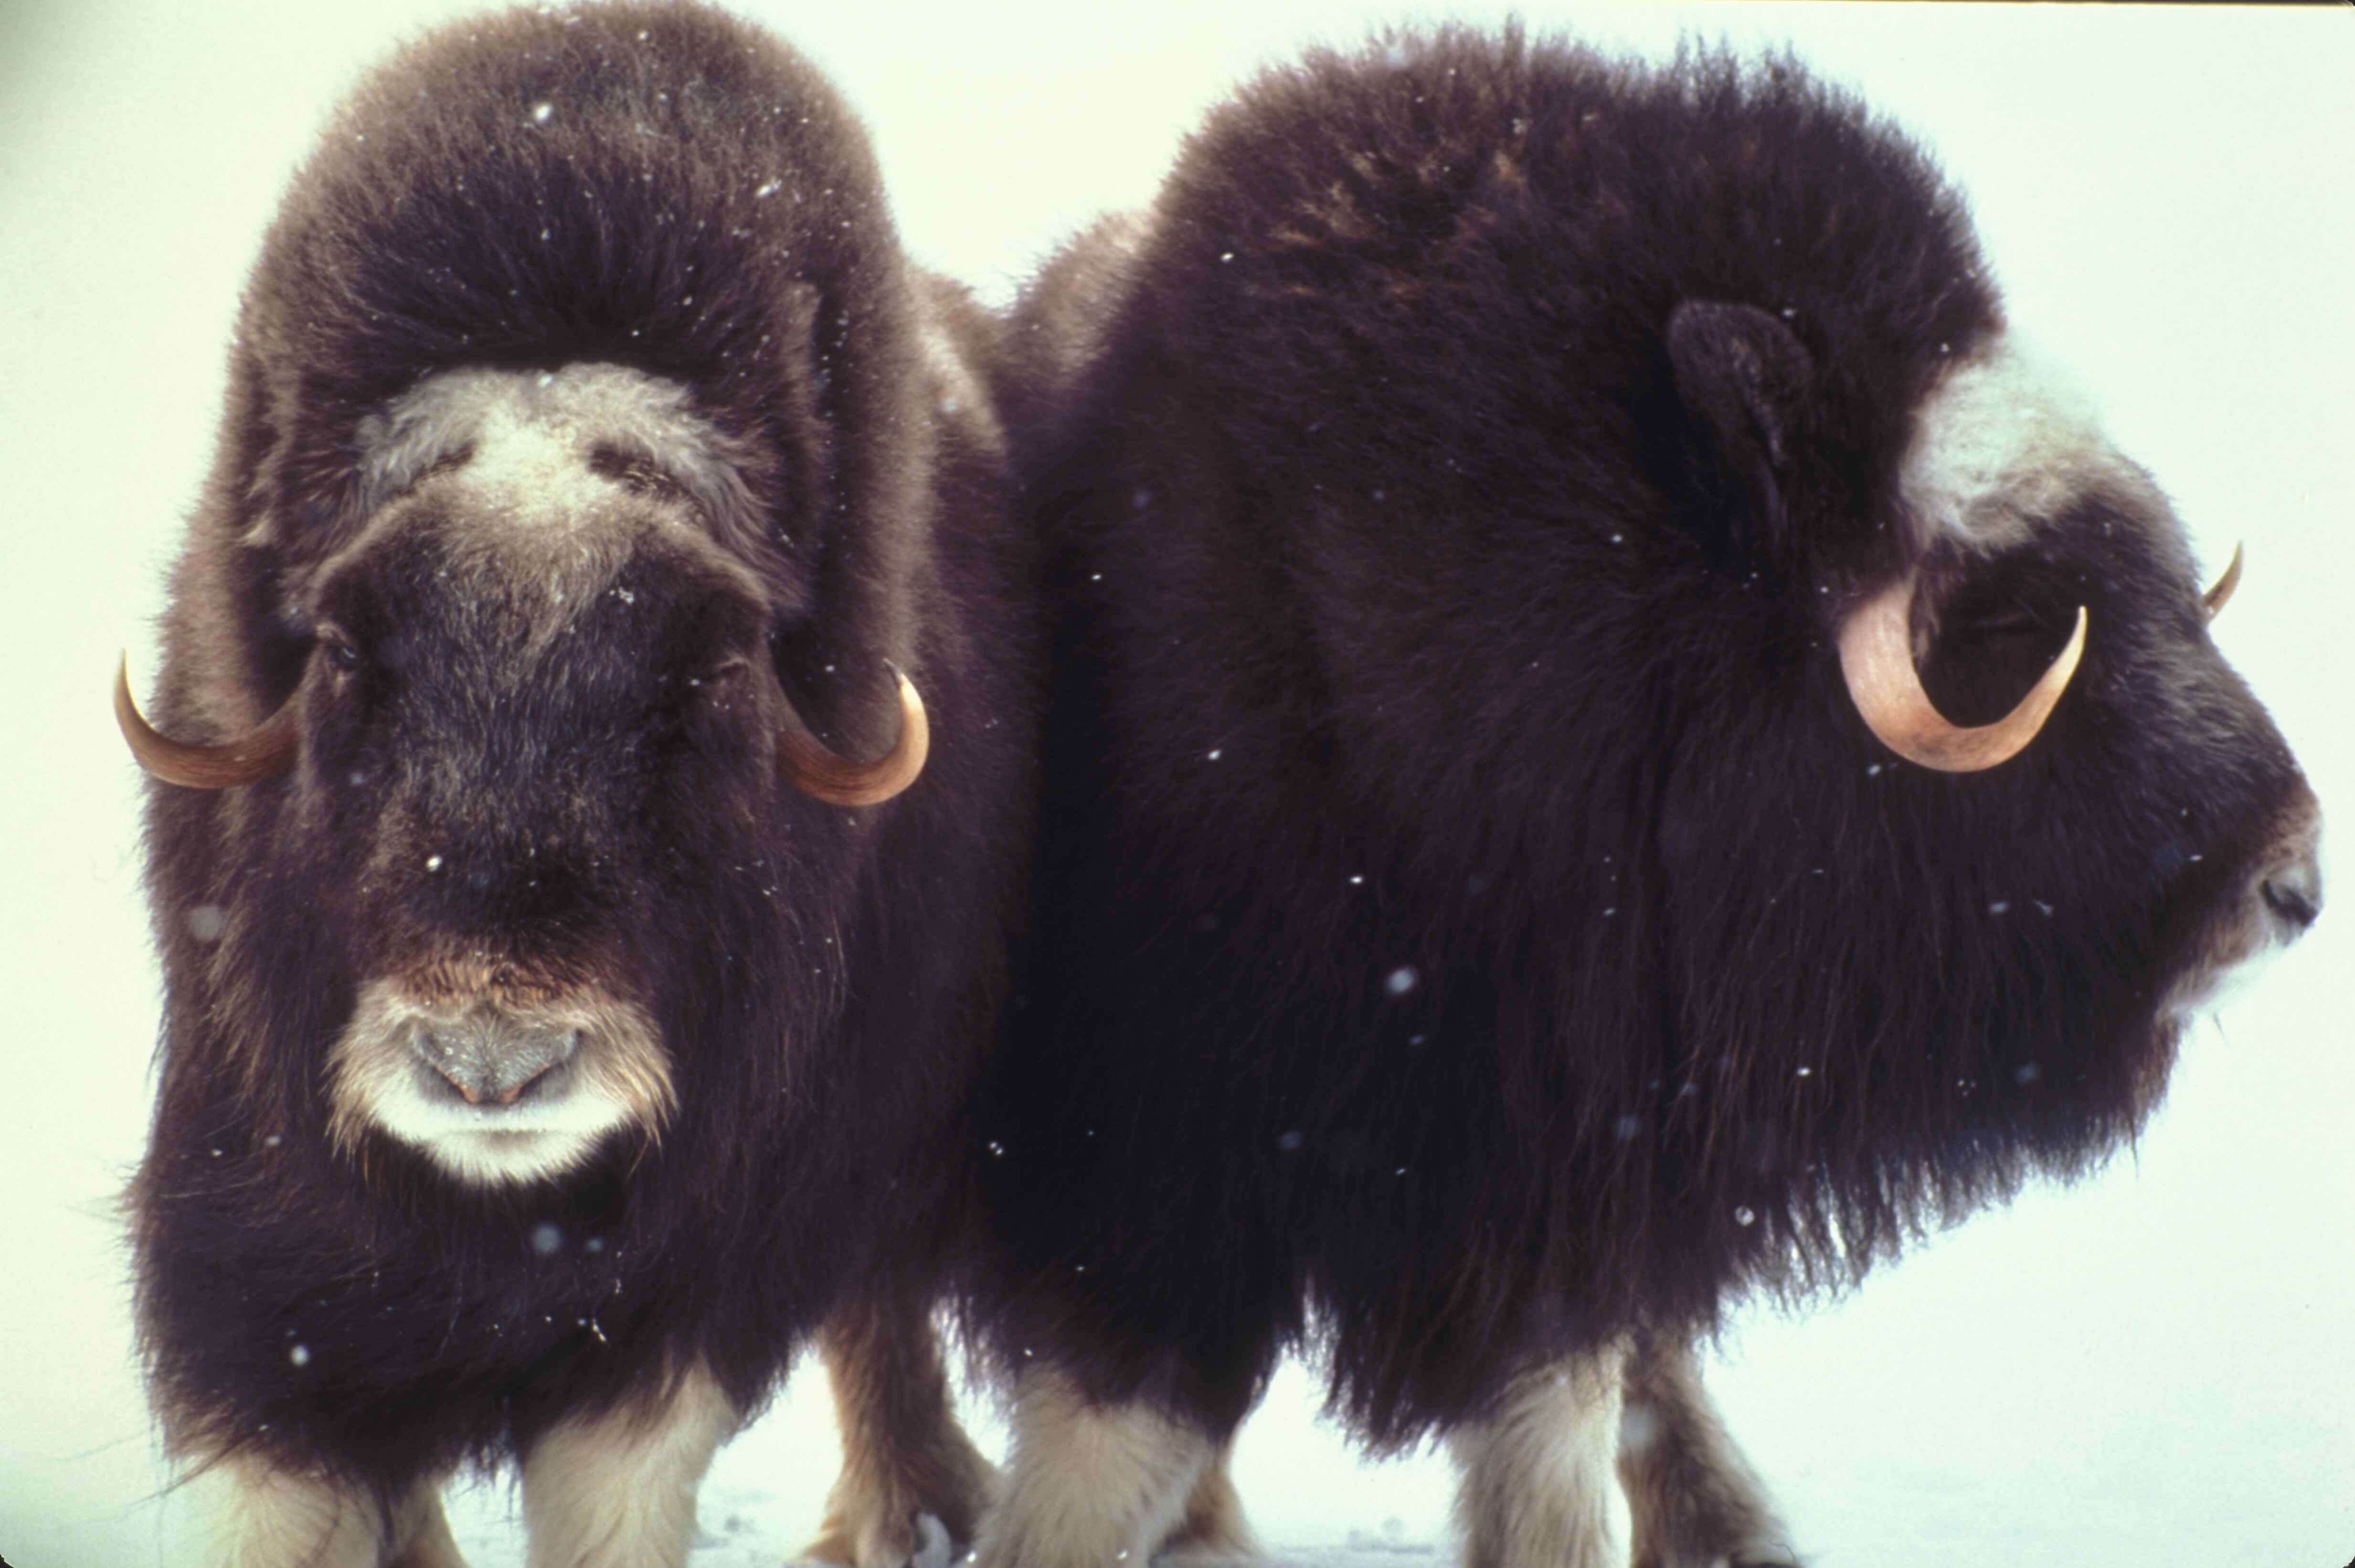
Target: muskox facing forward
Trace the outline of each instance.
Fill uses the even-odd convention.
[[[520,1457],[535,1563],[677,1563],[703,1467],[886,1233],[922,1237],[955,1179],[938,1157],[1003,987],[1000,946],[1029,820],[1028,567],[1004,525],[1001,444],[977,378],[988,322],[902,261],[862,134],[812,69],[766,37],[696,6],[610,6],[497,17],[430,37],[344,107],[270,232],[240,321],[218,458],[173,583],[154,730],[121,698],[126,731],[152,773],[150,880],[168,989],[160,1106],[134,1203],[142,1323],[168,1443],[215,1494],[218,1562],[454,1563],[433,1486],[453,1465]],[[927,1266],[904,1239],[892,1266]]]
[[[1104,228],[1048,272],[1016,323],[1034,395],[1013,426],[1068,610],[1050,718],[1035,957],[982,1130],[996,1239],[972,1304],[1020,1379],[1008,1490],[982,1542],[985,1568],[1137,1560],[1167,1531],[1225,1541],[1214,1461],[1284,1345],[1319,1328],[1339,1413],[1377,1446],[1444,1431],[1461,1461],[1471,1562],[1600,1564],[1614,1464],[1632,1490],[1640,1563],[1782,1561],[1789,1547],[1693,1383],[1680,1344],[1743,1288],[1849,1276],[1891,1251],[1915,1221],[1999,1198],[2030,1171],[2073,1172],[2137,1126],[2163,1086],[2180,1021],[2224,969],[2316,917],[2315,802],[2266,716],[2217,656],[2185,538],[2158,489],[2017,351],[1956,198],[1910,146],[1788,64],[1621,69],[1573,50],[1453,36],[1272,74],[1211,119],[1143,222]]]

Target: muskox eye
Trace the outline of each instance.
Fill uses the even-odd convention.
[[[2020,637],[2043,637],[2047,628],[2039,618],[2023,611],[2011,610],[1987,615],[1976,622],[1969,629],[1972,635],[1982,640]]]
[[[339,675],[350,675],[360,667],[360,656],[349,640],[338,632],[322,630],[318,636],[318,648],[330,668]]]
[[[722,686],[740,680],[748,675],[751,667],[751,660],[744,656],[737,655],[721,659],[706,670],[697,683],[706,687]]]

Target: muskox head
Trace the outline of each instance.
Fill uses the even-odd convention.
[[[2240,819],[2224,849],[2239,869],[2191,900],[2176,951],[2162,953],[2162,1018],[2196,1007],[2234,965],[2299,936],[2320,911],[2319,810],[2270,724],[2217,656],[2205,631],[2238,589],[2244,560],[2237,548],[2213,582],[2185,603],[2181,528],[2150,478],[2122,456],[2046,370],[1999,336],[1931,383],[1899,465],[1893,531],[1912,537],[1906,565],[1883,586],[1860,588],[1837,616],[1838,663],[1859,719],[1877,741],[1908,763],[1940,773],[1974,774],[2002,767],[2035,743],[2078,672],[2092,626],[2086,604],[2066,611],[2068,579],[2037,558],[2090,532],[2101,554],[2149,572],[2150,603],[2120,605],[2128,625],[2102,632],[2148,663],[2140,705],[2124,716],[2173,738],[2181,789],[2218,790],[2223,798],[2201,803]],[[1671,350],[1695,382],[1707,379],[1709,349],[1694,350],[1689,324],[1701,311],[1688,305],[1669,324]],[[1775,320],[1750,312],[1742,329],[1804,367],[1805,352]],[[1955,709],[1978,720],[2016,689],[2018,698],[2000,717],[1957,723],[1930,692],[1934,682]],[[2155,858],[2203,865],[2209,847],[2181,848],[2170,834]],[[2023,691],[2021,684],[2062,624],[2067,638]],[[1738,350],[1717,368],[1740,381],[1748,358]],[[1763,396],[1754,402],[1771,427],[1801,409],[1773,412]],[[2203,786],[2190,781],[2231,758],[2220,779]],[[2132,690],[2113,668],[2113,700]],[[2094,560],[2076,568],[2090,587]],[[2190,804],[2178,806],[2179,825],[2194,815]]]
[[[1932,1214],[2111,1149],[2156,1100],[2184,1019],[2234,963],[2295,937],[2320,904],[2315,801],[2278,731],[2210,639],[2211,590],[2159,487],[2020,346],[1955,194],[1917,150],[1785,60],[1751,67],[1705,54],[1650,75],[1562,49],[1455,37],[1367,60],[1318,56],[1214,113],[1105,287],[1101,367],[1073,397],[1050,458],[1100,495],[1083,594],[1195,663],[1123,667],[1115,721],[1170,740],[1151,756],[1177,802],[1156,831],[1220,823],[1191,845],[1225,877],[1264,880],[1271,846],[1348,840],[1301,882],[1304,911],[1328,887],[1394,883],[1380,912],[1337,913],[1315,952],[1365,955],[1361,1029],[1437,1040],[1449,1013],[1493,1009],[1507,1061],[1529,1063],[1529,1160],[1555,1168],[1561,1212],[1634,1170],[1661,1260],[1813,1256],[1842,1269]],[[1692,1299],[1717,1299],[1727,1276],[1693,1264]],[[1127,395],[1114,428],[1090,406]]]
[[[1768,1197],[1800,1169],[1829,1176],[1862,1256],[1882,1237],[1881,1204],[1929,1195],[1948,1210],[2036,1163],[2069,1171],[2131,1130],[2162,1091],[2182,1024],[2234,966],[2300,936],[2321,905],[2317,803],[2268,717],[2217,652],[2209,628],[2239,581],[2239,556],[2203,589],[2179,522],[2151,477],[2113,446],[2090,411],[1994,317],[1947,342],[1877,453],[1847,445],[1857,392],[1809,342],[1806,315],[1687,301],[1668,313],[1663,338],[1695,468],[1681,524],[1715,559],[1693,582],[1683,633],[1731,662],[1722,688],[1689,665],[1673,681],[1681,710],[1697,720],[1667,781],[1657,842],[1690,1079],[1734,1108],[1723,1147]]]
[[[1657,816],[1658,908],[1690,1084],[1719,1100],[1718,1149],[1769,1198],[1800,1170],[1828,1177],[1861,1257],[1881,1236],[1881,1204],[1934,1193],[1946,1206],[2015,1179],[2022,1153],[2064,1171],[2115,1143],[2157,1100],[2183,1021],[2237,965],[2302,935],[2321,904],[2317,803],[2267,715],[2217,653],[2209,627],[2239,582],[2240,555],[2203,589],[2175,513],[2147,474],[2116,450],[2088,411],[1990,315],[1940,347],[1876,452],[1859,380],[1826,359],[1843,323],[1745,305],[1685,301],[1668,311],[1662,337],[1689,469],[1669,489],[1676,538],[1700,547],[1677,581],[1660,684],[1677,739]]]
[[[924,709],[900,677],[897,741],[873,763],[841,758],[815,740],[782,688],[771,636],[797,591],[769,544],[746,475],[759,459],[695,411],[683,386],[614,364],[577,363],[549,370],[458,368],[430,375],[356,422],[349,480],[274,613],[303,648],[289,696],[254,729],[216,742],[175,742],[146,725],[120,682],[117,712],[135,755],[156,777],[188,789],[269,792],[274,804],[224,806],[253,833],[254,861],[228,913],[212,912],[220,964],[254,986],[306,987],[344,1004],[294,1008],[314,1029],[333,1142],[348,1155],[385,1134],[472,1183],[526,1181],[574,1168],[616,1132],[658,1138],[677,1101],[674,1031],[705,1012],[761,1011],[729,976],[785,944],[796,813],[783,791],[838,805],[874,805],[905,789],[924,765]],[[283,997],[243,1027],[282,1027]]]

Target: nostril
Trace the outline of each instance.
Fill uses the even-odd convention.
[[[2269,877],[2262,885],[2262,893],[2266,902],[2275,912],[2301,927],[2310,926],[2318,916],[2318,897],[2293,882]]]
[[[475,1083],[461,1069],[432,1054],[421,1053],[427,1067],[448,1090],[468,1105],[479,1105],[484,1103],[484,1085]]]
[[[552,1085],[568,1063],[572,1051],[568,1047],[562,1054],[505,1090],[498,1095],[498,1103],[504,1106],[511,1105]]]
[[[422,1025],[412,1030],[409,1042],[412,1056],[433,1075],[428,1082],[436,1082],[469,1106],[482,1104],[484,1087],[471,1053],[451,1033]]]
[[[2259,889],[2267,905],[2277,914],[2302,929],[2315,923],[2323,901],[2322,880],[2318,858],[2311,847],[2301,855],[2267,873]]]

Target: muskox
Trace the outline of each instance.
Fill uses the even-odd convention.
[[[1004,445],[984,383],[996,327],[964,295],[903,260],[862,131],[810,66],[763,35],[692,4],[517,12],[432,35],[370,79],[339,112],[269,230],[238,327],[218,457],[172,580],[153,727],[118,689],[123,729],[149,772],[149,882],[168,993],[153,1143],[133,1189],[140,1318],[155,1403],[171,1451],[212,1499],[212,1563],[455,1564],[435,1487],[454,1467],[518,1460],[535,1564],[680,1563],[704,1467],[844,1291],[893,1300],[960,1200],[963,1097],[1001,1001],[1031,815],[1038,686],[1029,553],[1007,524]],[[937,1440],[974,1500],[987,1469],[951,1429]]]
[[[1603,1564],[1615,1467],[1645,1564],[1788,1561],[1791,1544],[1699,1387],[1687,1348],[1742,1293],[1851,1281],[1915,1231],[2007,1196],[2030,1173],[2074,1174],[2134,1130],[2160,1094],[2184,1016],[2243,958],[2294,938],[2318,912],[2318,808],[2286,745],[2206,635],[2229,582],[2205,593],[2169,506],[2009,330],[1957,197],[1907,141],[1785,58],[1748,64],[1700,49],[1646,69],[1555,44],[1444,32],[1271,72],[1210,117],[1146,215],[1102,226],[1049,268],[1018,306],[1009,430],[1059,604],[1030,955],[976,1129],[991,1221],[966,1309],[1018,1382],[1007,1488],[981,1540],[984,1568],[1139,1561],[1160,1541],[1242,1542],[1218,1456],[1287,1346],[1322,1353],[1334,1410],[1376,1450],[1443,1434],[1459,1462],[1469,1562]]]

